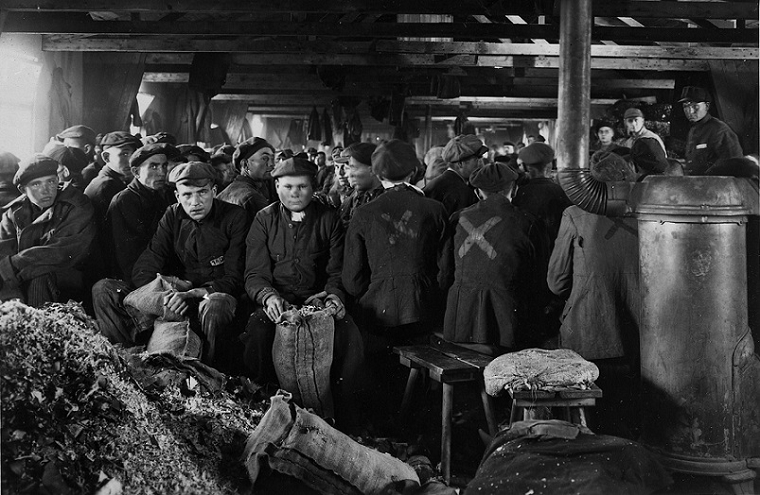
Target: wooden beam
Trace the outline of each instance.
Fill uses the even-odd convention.
[[[557,25],[541,25],[489,24],[460,22],[446,23],[400,23],[390,22],[335,24],[326,23],[187,21],[183,22],[137,21],[105,21],[59,20],[27,14],[14,13],[8,16],[6,31],[14,33],[41,34],[78,34],[123,36],[145,35],[172,36],[176,35],[189,36],[331,36],[371,38],[393,37],[407,37],[411,34],[420,38],[507,39],[518,38],[556,40],[560,37]],[[596,40],[665,42],[757,43],[758,29],[710,29],[623,27],[595,27],[591,37]]]
[[[660,1],[656,2],[646,1],[622,1],[618,0],[613,2],[594,2],[592,10],[595,17],[672,18],[715,19],[758,19],[758,2],[725,2],[703,1]]]

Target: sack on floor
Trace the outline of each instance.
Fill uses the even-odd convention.
[[[276,327],[275,337],[272,352],[275,369],[280,387],[292,394],[294,402],[305,408],[314,410],[321,417],[334,417],[333,401],[330,384],[330,372],[333,358],[334,322],[331,311],[307,306],[298,309],[290,309],[284,313]]]
[[[567,349],[546,350],[542,349],[526,349],[521,351],[504,354],[498,357],[488,364],[484,370],[484,380],[487,393],[494,396],[500,395],[506,390],[518,391],[527,390],[550,390],[569,387],[588,388],[599,376],[599,370],[594,364],[586,360],[574,351]]]
[[[164,305],[164,296],[177,291],[187,291],[193,287],[188,282],[174,277],[157,274],[156,279],[148,283],[129,293],[124,300],[124,304],[132,307],[145,314],[161,317],[166,321],[184,321],[184,317],[168,309]]]
[[[173,322],[164,320],[160,318],[154,322],[154,329],[147,346],[147,352],[150,354],[169,354],[181,358],[200,358],[202,347],[202,342],[199,336],[190,329],[190,325],[188,321]]]
[[[346,435],[333,428],[318,416],[290,403],[291,395],[283,390],[271,398],[271,406],[255,429],[248,438],[243,458],[252,483],[256,482],[262,470],[267,468],[298,478],[318,492],[333,495],[354,495],[393,494],[398,493],[395,485],[403,486],[406,479],[419,485],[419,478],[412,467],[389,455],[359,444]]]

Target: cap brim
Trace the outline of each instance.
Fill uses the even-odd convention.
[[[332,160],[336,163],[347,163],[350,161],[350,157],[337,157]]]

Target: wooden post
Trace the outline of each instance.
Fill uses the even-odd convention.
[[[425,123],[425,127],[424,154],[432,147],[432,133],[433,129],[432,120],[432,106],[427,104],[426,109]]]
[[[452,418],[453,400],[453,384],[444,382],[442,385],[442,425],[441,451],[441,473],[446,483],[450,483],[451,471],[451,444],[452,426],[451,422]]]
[[[588,168],[590,109],[591,66],[591,30],[593,21],[592,0],[561,0],[560,13],[560,48],[557,131],[557,147],[556,152],[558,169],[575,168]]]

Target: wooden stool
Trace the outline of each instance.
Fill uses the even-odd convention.
[[[453,384],[475,382],[479,384],[481,396],[489,431],[492,436],[498,433],[492,399],[485,391],[483,379],[483,369],[494,358],[438,339],[431,344],[397,347],[392,350],[399,355],[400,363],[411,368],[400,411],[402,415],[408,413],[416,383],[423,373],[427,373],[429,377],[442,384],[443,393],[442,404],[441,463],[442,474],[447,483],[450,479],[451,423],[453,403]]]
[[[564,407],[569,421],[586,427],[586,421],[584,407],[595,406],[596,399],[603,396],[602,390],[594,384],[588,389],[563,388],[552,391],[539,390],[509,391],[509,395],[513,400],[510,417],[510,424],[516,421],[533,419],[532,410],[537,407]]]

